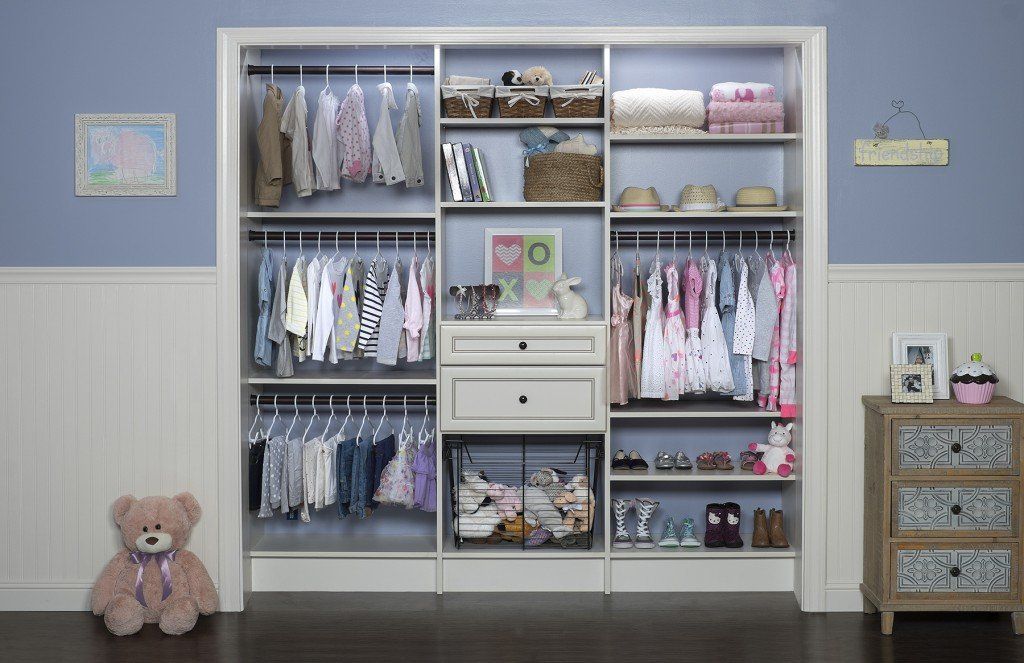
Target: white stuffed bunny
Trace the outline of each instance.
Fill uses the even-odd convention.
[[[791,447],[793,423],[782,426],[772,421],[767,444],[750,443],[748,447],[750,451],[763,453],[761,460],[757,461],[752,469],[754,473],[760,475],[768,473],[776,473],[784,478],[791,474],[796,456]]]
[[[585,319],[588,314],[588,306],[586,300],[580,295],[572,291],[570,287],[581,283],[581,277],[568,277],[563,273],[560,279],[556,281],[552,287],[552,291],[556,297],[560,310],[559,319]]]

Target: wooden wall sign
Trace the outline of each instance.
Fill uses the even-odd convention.
[[[947,166],[949,161],[949,141],[945,139],[930,139],[925,136],[920,120],[916,114],[908,110],[903,110],[904,102],[900,100],[892,100],[892,107],[897,110],[888,119],[874,126],[875,139],[857,139],[854,143],[854,160],[856,166]],[[902,114],[912,116],[916,122],[922,139],[889,139],[889,121]]]

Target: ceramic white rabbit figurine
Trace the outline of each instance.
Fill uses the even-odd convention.
[[[586,300],[580,295],[572,291],[570,287],[581,283],[581,277],[568,277],[563,273],[560,279],[556,281],[552,287],[552,291],[556,297],[560,310],[558,318],[566,320],[585,319],[588,314],[588,306]]]

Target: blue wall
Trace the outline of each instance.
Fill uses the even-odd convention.
[[[201,266],[215,263],[215,28],[231,26],[312,25],[826,25],[829,29],[830,250],[832,263],[1024,261],[1024,82],[1024,11],[1015,0],[873,0],[861,2],[798,0],[771,2],[757,0],[632,3],[605,0],[521,1],[512,5],[424,0],[418,2],[321,0],[297,2],[183,0],[167,4],[96,0],[89,2],[4,2],[0,8],[0,78],[5,86],[0,118],[5,134],[5,157],[0,162],[0,265],[104,265]],[[178,197],[150,199],[76,198],[73,192],[73,117],[76,112],[175,112],[178,118]],[[951,165],[946,168],[855,168],[852,164],[852,140],[871,136],[872,125],[885,117],[891,98],[899,96],[920,114],[927,134],[951,140]]]

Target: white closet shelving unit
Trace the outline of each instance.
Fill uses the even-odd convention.
[[[711,28],[443,28],[243,28],[218,31],[218,349],[221,504],[221,590],[226,610],[240,610],[249,591],[736,591],[792,591],[805,610],[824,610],[825,399],[827,242],[825,30],[817,27],[719,27]],[[246,510],[246,432],[252,419],[251,395],[282,393],[410,393],[438,396],[436,421],[445,422],[447,389],[456,374],[441,362],[443,335],[488,326],[509,330],[550,325],[608,339],[611,240],[614,229],[788,229],[796,232],[792,250],[801,269],[799,407],[794,445],[800,457],[796,474],[785,479],[740,473],[612,473],[607,463],[622,441],[651,429],[670,434],[730,427],[763,432],[775,415],[729,401],[638,402],[608,408],[606,392],[596,396],[597,418],[577,432],[603,435],[605,456],[598,493],[597,530],[592,550],[525,550],[477,545],[453,547],[441,436],[475,429],[443,424],[438,436],[438,514],[400,522],[407,527],[335,525],[334,515],[313,514],[325,523],[315,529],[297,522],[269,527]],[[310,372],[282,380],[252,364],[252,337],[256,316],[254,292],[260,245],[247,241],[248,230],[359,230],[362,256],[373,256],[372,233],[378,228],[436,231],[437,361],[385,371],[367,364]],[[407,63],[418,54],[417,65],[432,64],[435,75],[415,77],[424,101],[424,162],[434,168],[427,182],[433,202],[388,208],[389,201],[356,207],[342,192],[320,204],[318,195],[268,211],[252,204],[251,185],[256,157],[254,140],[266,77],[248,75],[247,66],[264,63],[351,64]],[[615,136],[610,133],[609,95],[618,88],[639,86],[635,72],[617,79],[617,61],[644,49],[668,68],[686,68],[689,49],[707,49],[709,54],[767,48],[777,58],[789,133],[770,135]],[[601,283],[585,282],[591,318],[571,323],[542,319],[500,319],[487,323],[453,321],[448,285],[482,281],[483,271],[468,281],[458,232],[477,227],[555,225],[567,217],[588,231],[564,237],[564,249],[586,256]],[[439,144],[468,135],[507,144],[507,159],[519,159],[518,130],[531,125],[552,125],[598,137],[606,171],[605,199],[596,203],[529,203],[505,194],[495,203],[449,203]],[[575,48],[595,54],[605,79],[604,117],[591,119],[451,119],[443,117],[439,87],[446,73],[500,75],[501,68],[469,71],[457,57],[465,49],[497,57],[514,49],[516,67],[532,51],[541,64],[545,55]],[[785,509],[791,549],[612,550],[610,497],[643,495],[650,489],[718,502],[732,490],[763,492]],[[710,150],[714,158],[729,159],[730,150],[766,150],[788,212],[637,215],[612,212],[611,203],[624,186],[648,184],[635,178],[625,182],[615,164],[636,158],[629,151],[654,149],[676,161],[689,150]],[[503,157],[492,141],[485,151],[490,179],[501,176],[495,162]],[[311,120],[322,78],[307,75],[306,87]],[[534,432],[573,433],[566,423],[531,423]],[[515,365],[488,367],[489,376],[518,375]],[[704,183],[700,173],[678,173],[678,183]],[[353,79],[331,76],[339,98]],[[400,107],[403,103],[401,66],[394,68]],[[596,367],[600,389],[605,390],[604,367]],[[744,508],[747,538],[753,513]],[[377,109],[368,101],[368,117],[375,120]],[[379,79],[360,81],[366,90]],[[709,443],[711,449],[739,447]],[[371,518],[389,519],[387,510]]]

